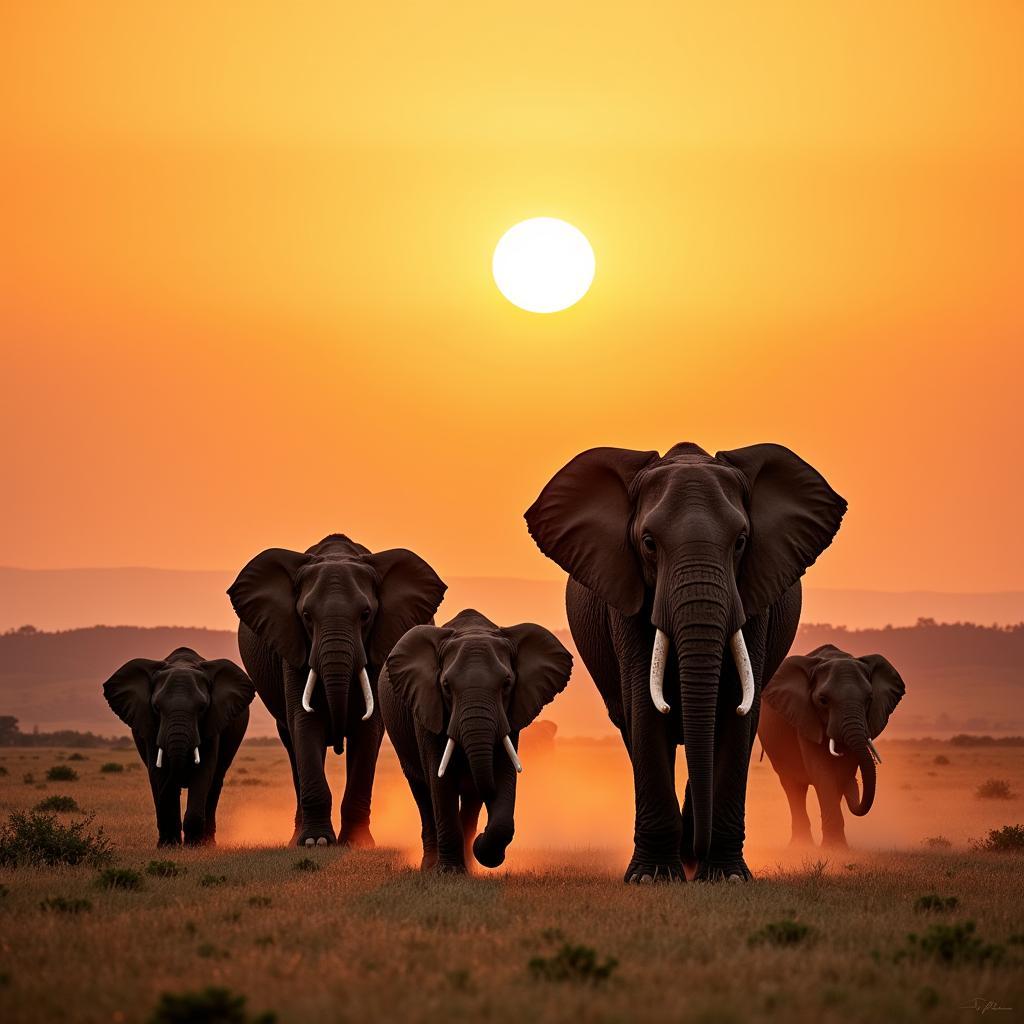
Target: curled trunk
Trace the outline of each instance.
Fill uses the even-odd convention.
[[[856,816],[866,815],[872,806],[876,789],[876,766],[871,752],[866,722],[862,712],[858,715],[852,715],[844,721],[842,736],[842,741],[850,755],[854,757],[860,772],[862,781],[862,790],[859,795],[855,774],[850,780],[845,790],[845,796],[850,812]]]

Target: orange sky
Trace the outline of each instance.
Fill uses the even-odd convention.
[[[841,535],[811,574],[816,586],[979,590],[1023,588],[1021,419],[1024,322],[1024,6],[1016,2],[826,5],[598,5],[540,3],[486,13],[480,4],[179,5],[157,12],[132,4],[7,4],[0,23],[0,440],[5,498],[0,507],[0,564],[34,567],[133,565],[234,568],[266,545],[302,547],[337,528],[374,547],[412,546],[445,575],[558,576],[530,541],[520,516],[552,473],[580,449],[601,443],[662,450],[685,438],[715,450],[769,439],[787,444],[818,467],[851,504]],[[507,226],[532,215],[563,216],[587,233],[598,257],[594,289],[575,309],[547,317],[521,312],[501,298],[490,279],[490,251]]]

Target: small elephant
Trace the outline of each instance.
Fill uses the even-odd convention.
[[[478,863],[491,868],[501,865],[513,836],[517,772],[523,770],[517,753],[519,734],[566,685],[572,670],[572,656],[551,632],[532,622],[501,628],[476,611],[468,608],[441,627],[421,626],[409,631],[395,647],[380,678],[380,702],[385,724],[421,815],[424,870],[465,873],[470,848]],[[488,812],[486,829],[476,836],[478,817],[484,803]]]
[[[370,821],[372,786],[384,729],[380,714],[374,712],[378,675],[393,646],[409,628],[431,622],[447,587],[426,561],[405,548],[374,552],[342,535],[333,533],[302,553],[278,548],[264,550],[245,566],[227,592],[240,620],[238,638],[241,657],[264,704],[276,720],[278,732],[289,756],[296,799],[292,844],[303,846],[340,844],[358,847],[373,847]],[[347,742],[347,772],[337,838],[332,824],[332,796],[325,774],[325,753],[330,746],[339,755]]]
[[[127,662],[102,685],[105,698],[116,715],[131,728],[135,745],[148,771],[157,818],[158,846],[181,845],[183,832],[186,845],[214,844],[216,829],[216,813],[224,777],[247,731],[249,706],[256,693],[252,683],[241,669],[228,659],[205,660],[189,647],[176,648],[163,661],[139,658]],[[181,817],[180,790],[188,789],[184,824]]]
[[[821,811],[823,846],[846,847],[841,801],[844,795],[851,813],[857,817],[869,813],[876,792],[876,765],[882,762],[872,742],[884,729],[890,716],[905,693],[905,684],[894,667],[882,655],[872,654],[857,658],[829,644],[818,647],[808,655],[788,657],[765,689],[758,733],[762,746],[779,778],[789,801],[792,818],[792,844],[811,843],[810,823],[806,808],[807,786],[814,785]],[[862,791],[858,796],[856,772],[861,771]]]

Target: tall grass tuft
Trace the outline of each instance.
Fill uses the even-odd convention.
[[[99,867],[112,859],[112,847],[101,827],[94,833],[88,830],[93,817],[63,825],[52,814],[13,811],[6,825],[0,826],[0,865],[11,867],[30,865],[56,866],[86,864]]]
[[[246,996],[237,995],[226,989],[217,987],[209,987],[201,991],[178,994],[163,993],[147,1024],[274,1024],[277,1015],[268,1012],[253,1016],[246,1011]]]

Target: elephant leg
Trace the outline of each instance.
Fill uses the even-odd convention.
[[[688,781],[685,788],[682,815],[681,857],[685,868],[689,869],[692,877],[699,865],[694,855],[694,814],[691,790]]]
[[[182,823],[179,787],[168,780],[151,778],[155,807],[158,832],[158,847],[182,845]]]
[[[366,722],[359,722],[349,736],[346,758],[346,783],[341,805],[341,830],[339,836],[339,843],[359,848],[373,848],[374,842],[370,829],[371,798],[376,766],[384,731],[383,721],[379,713]]]
[[[818,800],[821,811],[822,827],[822,846],[840,849],[844,849],[848,846],[845,835],[844,821],[841,809],[842,793],[838,786],[830,783],[815,786]]]
[[[279,736],[288,755],[291,770],[296,802],[294,817],[294,830],[288,845],[296,845],[302,826],[302,816],[299,778],[295,753],[293,744],[287,728],[283,723],[277,721],[276,725]]]
[[[459,815],[461,828],[464,840],[464,859],[468,865],[472,849],[472,845],[477,833],[479,818],[482,806],[482,802],[477,795],[462,796]]]
[[[494,868],[500,866],[505,860],[506,851],[514,836],[514,815],[517,774],[508,758],[500,757],[495,773],[495,795],[487,806],[487,822],[485,830],[476,837],[472,845],[472,851],[476,860],[485,867]]]
[[[782,778],[781,782],[789,804],[791,815],[791,845],[798,846],[805,846],[813,843],[810,822],[806,806],[808,783],[787,778]]]
[[[415,780],[407,777],[408,781],[421,818],[421,837],[423,849],[423,855],[421,863],[421,870],[425,871],[433,869],[438,863],[438,843],[434,817],[433,806],[429,787],[421,780]]]
[[[319,714],[300,711],[293,716],[291,726],[299,783],[302,826],[296,841],[299,846],[325,845],[335,843],[335,836],[331,820],[332,798],[325,772],[325,758],[327,746],[327,729]]]
[[[466,868],[463,833],[460,820],[459,797],[458,785],[450,771],[443,779],[436,779],[436,767],[435,774],[431,787],[433,814],[437,836],[438,858],[434,869],[443,873],[466,873]]]

